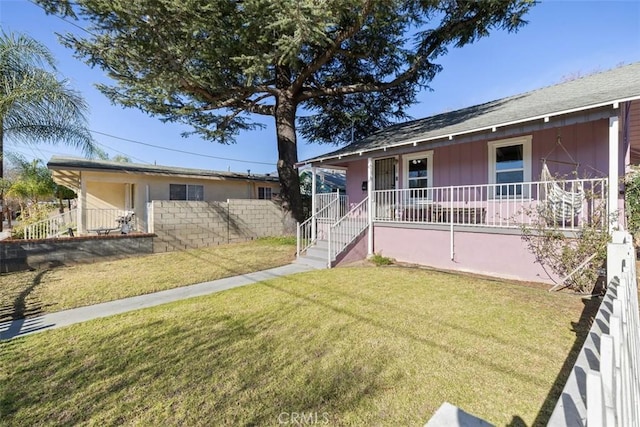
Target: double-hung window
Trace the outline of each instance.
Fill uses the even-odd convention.
[[[170,184],[170,200],[198,201],[204,201],[204,189],[203,185],[196,185],[174,184]]]
[[[404,156],[404,187],[410,190],[408,195],[413,199],[431,200],[432,196],[431,191],[426,190],[433,186],[432,169],[433,151],[428,151]]]
[[[531,136],[526,136],[504,140],[488,142],[489,154],[489,184],[496,184],[492,193],[496,198],[523,197],[528,197],[529,187],[523,183],[531,181]]]

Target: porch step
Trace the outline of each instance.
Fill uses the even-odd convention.
[[[297,258],[296,263],[302,264],[318,269],[327,269],[327,262],[328,242],[323,240],[318,240],[315,245],[307,249],[306,253]]]

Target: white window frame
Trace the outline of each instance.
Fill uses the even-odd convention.
[[[409,166],[410,162],[417,159],[427,158],[427,172],[428,188],[433,188],[433,150],[429,150],[410,154],[403,156],[403,168],[402,172],[403,176],[403,187],[408,194],[410,194],[409,183]],[[433,196],[432,192],[428,190],[426,198],[412,198],[414,201],[418,199],[425,200],[431,200]]]
[[[490,191],[493,198],[515,198],[520,197],[525,198],[529,198],[529,186],[523,183],[531,182],[532,166],[532,157],[531,153],[532,135],[526,135],[518,137],[492,141],[488,141],[488,184],[496,184],[496,173],[497,175],[496,165],[497,161],[496,156],[496,149],[507,146],[519,145],[523,145],[523,181],[522,194],[510,196],[508,195],[495,195],[494,191]]]

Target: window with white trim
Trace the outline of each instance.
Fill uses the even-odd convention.
[[[272,188],[270,187],[258,187],[258,199],[269,200],[273,199],[272,198]]]
[[[528,186],[521,184],[531,181],[531,143],[532,137],[530,136],[519,137],[496,141],[492,141],[488,143],[489,153],[489,184],[502,184],[494,186],[494,197],[528,197]]]
[[[411,189],[410,193],[410,197],[415,198],[431,198],[431,192],[424,190],[433,186],[433,176],[432,171],[433,155],[433,151],[427,151],[403,156],[404,165],[403,169],[404,181],[404,188]]]
[[[204,189],[203,185],[170,184],[170,195],[169,200],[201,201],[205,200],[204,199]]]

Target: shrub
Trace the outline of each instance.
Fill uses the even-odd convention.
[[[391,265],[394,263],[394,260],[390,258],[382,256],[382,255],[378,253],[374,253],[370,258],[370,261],[374,263],[376,266],[380,266]]]
[[[578,230],[574,231],[563,230],[562,224],[558,223],[550,209],[545,209],[544,204],[539,205],[536,209],[531,209],[525,213],[531,218],[531,225],[522,225],[523,239],[527,243],[528,248],[542,266],[564,280],[563,286],[578,292],[588,294],[593,292],[606,259],[606,248],[610,238],[608,231],[608,224],[610,219],[607,215],[607,203],[587,191],[585,196],[588,207],[589,218],[583,218],[582,224]]]

